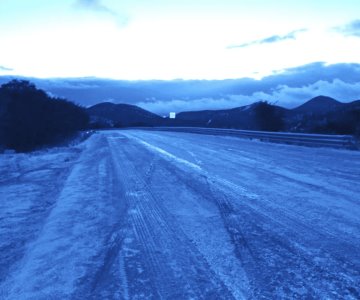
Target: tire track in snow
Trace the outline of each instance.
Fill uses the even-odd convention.
[[[152,291],[159,292],[158,297],[164,297],[168,299],[172,298],[168,294],[171,289],[166,287],[166,282],[171,278],[170,274],[164,275],[164,272],[170,272],[162,269],[161,267],[165,267],[164,261],[160,261],[159,258],[161,250],[160,246],[155,243],[154,238],[160,238],[158,233],[151,230],[155,227],[161,227],[162,231],[169,234],[168,227],[153,206],[156,202],[156,200],[152,198],[151,194],[147,194],[143,192],[147,188],[144,188],[144,183],[130,164],[132,157],[127,151],[127,159],[122,162],[127,165],[125,169],[127,172],[131,173],[135,180],[127,183],[129,190],[134,189],[134,192],[129,192],[128,194],[132,199],[133,204],[129,216],[130,220],[134,227],[134,233],[138,238],[138,242],[142,251],[146,253],[147,266],[150,262],[150,265],[145,268],[150,271],[150,276],[149,280],[153,283],[157,283],[157,287],[153,287]],[[170,239],[172,235],[168,235],[167,238]],[[119,149],[119,151],[126,151],[123,149]]]
[[[334,235],[325,228],[313,228],[306,218],[303,219],[289,208],[271,199],[271,194],[264,196],[264,189],[259,190],[260,194],[249,193],[243,186],[221,178],[203,170],[198,172],[194,168],[191,175],[185,172],[187,163],[182,163],[183,158],[175,159],[168,154],[166,160],[181,168],[177,174],[182,182],[189,182],[189,186],[195,186],[199,193],[204,192],[204,187],[196,183],[201,176],[209,181],[212,192],[209,200],[216,201],[223,217],[225,226],[232,237],[240,260],[244,262],[251,278],[253,291],[256,297],[263,296],[285,298],[291,295],[295,297],[319,297],[345,294],[352,297],[358,293],[354,287],[359,281],[360,275],[355,266],[360,261],[352,254],[352,261],[346,261],[346,253],[356,253],[353,243],[347,240],[349,247],[341,245],[342,235]],[[323,250],[316,245],[323,239],[327,250]],[[160,154],[166,150],[159,151],[157,146],[147,148]],[[285,183],[293,183],[292,179],[281,175]],[[265,168],[267,174],[277,178],[279,174],[270,172]],[[332,266],[338,270],[337,275],[328,266]],[[201,154],[208,153],[199,147],[197,147]],[[246,166],[247,171],[251,173],[250,166]],[[259,164],[257,172],[263,170]],[[302,181],[296,181],[300,188]],[[322,274],[329,276],[322,280]],[[322,189],[320,193],[324,193],[327,189]],[[134,135],[139,139],[140,133]],[[177,153],[182,151],[178,148]],[[210,157],[206,160],[212,161]],[[188,148],[184,147],[183,152]]]
[[[188,169],[185,173],[183,168],[179,169],[175,168],[173,164],[159,162],[159,165],[165,165],[165,169],[172,172],[175,176],[178,172],[186,174],[183,176],[178,176],[179,182],[178,184],[182,184],[186,183],[185,187],[190,178],[198,183],[199,179],[197,174],[197,176],[193,176],[189,174],[189,168],[197,171],[196,174],[200,173],[202,175],[200,177],[203,177],[202,173],[204,172],[200,167],[182,159],[180,159],[173,155],[157,147],[155,147],[148,143],[143,143],[138,139],[134,139],[139,143],[143,145],[152,152],[159,153],[164,157],[166,161],[174,162],[183,166]],[[216,273],[218,278],[225,281],[225,286],[227,286],[238,299],[244,298],[241,291],[242,289],[244,293],[243,286],[247,285],[243,282],[246,281],[246,276],[243,272],[238,270],[234,278],[230,278],[226,273],[225,268],[217,266],[213,270],[214,266],[211,263],[208,267]],[[214,258],[212,254],[206,249],[207,247],[201,243],[195,243],[196,247],[200,247],[200,251],[211,262]],[[195,194],[202,194],[203,190],[201,191],[197,190]],[[232,263],[232,267],[236,269],[236,263]],[[163,179],[162,184],[166,184],[167,183]],[[168,187],[170,190],[174,185]],[[237,278],[242,278],[238,282]],[[221,244],[222,248],[225,244]],[[195,181],[194,177],[196,177]]]
[[[207,298],[206,295],[218,295],[217,297],[229,299],[230,295],[226,296],[226,293],[216,280],[218,280],[208,264],[203,262],[204,259],[198,251],[193,243],[189,243],[188,237],[181,232],[179,226],[164,208],[162,204],[163,200],[159,196],[153,193],[151,188],[148,184],[152,180],[141,177],[148,167],[145,166],[149,165],[149,169],[153,168],[151,160],[144,159],[147,165],[142,165],[140,173],[133,165],[131,173],[131,166],[127,165],[125,169],[136,179],[127,186],[134,186],[135,191],[132,196],[139,196],[132,210],[136,232],[140,233],[141,245],[147,245],[145,252],[152,251],[151,257],[155,257],[155,265],[160,265],[161,269],[157,269],[152,265],[149,267],[156,270],[156,277],[152,278],[152,282],[157,282],[157,288],[161,297],[168,299],[190,298],[189,297],[198,299]],[[146,153],[150,154],[150,152],[145,152],[143,147],[139,147],[132,140],[126,142],[126,145],[120,145],[117,151],[123,151],[128,160],[122,160],[123,164],[128,164],[133,161],[133,157],[143,157]],[[198,281],[203,277],[205,282]],[[136,190],[144,192],[136,194]],[[173,272],[177,269],[177,274]],[[136,154],[140,151],[141,155]],[[175,285],[179,288],[174,289]],[[148,229],[144,231],[143,227]],[[157,158],[157,156],[150,156]]]

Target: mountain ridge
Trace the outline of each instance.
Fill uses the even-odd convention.
[[[126,104],[116,104],[108,102],[99,103],[87,109],[91,117],[97,121],[104,122],[109,127],[150,126],[189,126],[223,128],[232,128],[252,130],[290,131],[299,132],[330,133],[337,133],[346,134],[360,131],[360,100],[355,100],[348,103],[344,103],[330,97],[324,96],[317,96],[292,109],[288,109],[281,106],[270,104],[265,101],[260,101],[247,105],[229,109],[213,110],[187,111],[178,113],[175,119],[164,118],[160,116],[134,105]]]

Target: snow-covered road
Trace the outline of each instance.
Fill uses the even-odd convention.
[[[212,136],[183,133],[128,130],[98,132],[80,145],[29,154],[5,154],[0,157],[0,299],[360,299],[360,152],[273,144],[228,137]]]

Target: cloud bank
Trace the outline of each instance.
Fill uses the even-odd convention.
[[[337,79],[331,82],[321,80],[311,84],[299,87],[290,87],[286,85],[277,86],[272,92],[265,92],[260,91],[247,95],[230,95],[220,98],[209,98],[195,99],[190,101],[186,100],[180,100],[141,102],[137,103],[138,106],[151,111],[165,114],[171,111],[179,112],[183,111],[202,110],[227,109],[233,108],[250,104],[261,100],[265,100],[278,105],[289,108],[293,108],[316,96],[322,95],[332,97],[347,102],[350,100],[360,99],[360,82],[353,84],[344,82]]]
[[[349,23],[344,26],[339,27],[335,28],[338,31],[346,35],[347,36],[353,36],[360,37],[360,18]]]
[[[218,109],[226,109],[246,105],[261,100],[266,100],[288,108],[293,108],[314,97],[320,95],[332,97],[340,101],[347,102],[360,99],[360,64],[338,64],[328,65],[318,62],[298,67],[287,69],[259,80],[248,78],[221,80],[182,80],[162,81],[158,80],[146,81],[127,81],[91,78],[55,79],[44,79],[28,78],[38,86],[54,95],[66,98],[85,106],[89,106],[101,102],[110,101],[116,103],[125,103],[137,105],[161,115],[166,115],[171,111],[179,112],[193,110]],[[0,76],[0,84],[8,81],[15,77],[5,76]]]

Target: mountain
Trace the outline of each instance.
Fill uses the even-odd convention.
[[[91,122],[101,127],[104,127],[104,125],[119,127],[134,126],[151,126],[158,125],[162,121],[161,117],[155,114],[145,110],[139,107],[134,105],[124,104],[117,104],[106,102],[97,104],[88,108],[87,111],[91,118]]]
[[[185,126],[194,126],[259,130],[302,132],[313,133],[342,134],[360,134],[360,100],[354,101],[350,103],[343,103],[329,97],[323,96],[318,96],[310,100],[296,108],[290,110],[275,105],[271,105],[265,102],[257,102],[251,105],[225,110],[211,110],[182,112],[177,115],[177,122]]]
[[[101,128],[106,127],[149,126],[187,126],[221,128],[231,128],[249,130],[280,131],[315,133],[342,134],[360,134],[360,100],[354,101],[350,103],[343,103],[329,97],[321,96],[310,99],[310,100],[296,108],[291,110],[262,101],[248,105],[231,109],[219,110],[188,111],[178,113],[175,119],[163,118],[155,114],[133,105],[125,104],[103,103],[95,105],[87,109],[91,118],[92,126]]]
[[[182,121],[187,126],[217,127],[228,128],[250,129],[263,130],[280,130],[276,120],[282,119],[282,116],[289,110],[278,106],[268,104],[265,102],[257,102],[250,105],[224,110],[215,110],[193,111],[179,113],[176,118]],[[260,116],[260,115],[265,113],[266,114],[265,118],[269,124],[265,124]]]
[[[294,109],[291,110],[293,114],[323,114],[336,110],[345,104],[343,103],[342,103],[330,97],[322,96],[318,96],[311,99],[310,100]]]
[[[294,109],[290,110],[286,118],[286,126],[288,131],[338,134],[352,134],[359,132],[360,120],[360,100],[349,103],[343,103],[329,97],[319,96],[314,98]]]
[[[95,105],[87,109],[91,119],[92,126],[96,128],[111,127],[146,126],[189,126],[202,127],[225,128],[233,128],[253,130],[268,130],[277,131],[283,129],[283,125],[282,118],[288,110],[278,106],[268,104],[265,102],[258,102],[250,105],[224,110],[210,110],[182,112],[177,115],[176,119],[162,118],[157,115],[136,106],[127,104],[116,104],[107,102]]]

